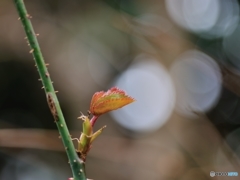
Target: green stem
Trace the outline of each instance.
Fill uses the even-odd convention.
[[[47,96],[47,100],[51,111],[55,120],[57,126],[64,145],[66,150],[67,155],[70,163],[74,179],[75,180],[86,180],[85,169],[84,162],[80,159],[79,159],[77,154],[68,129],[66,125],[65,120],[60,107],[52,82],[42,55],[36,36],[30,20],[30,15],[28,14],[24,4],[23,0],[14,0],[16,7],[20,17],[20,19],[25,30],[26,35],[31,48],[31,53],[33,53],[33,56],[42,81],[45,92]]]

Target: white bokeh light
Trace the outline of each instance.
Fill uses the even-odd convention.
[[[178,58],[173,64],[171,68],[171,73],[174,80],[176,86],[177,96],[177,110],[181,113],[187,115],[194,115],[194,111],[199,112],[204,112],[210,109],[218,99],[221,89],[221,77],[220,70],[218,66],[213,59],[208,56],[200,51],[192,50],[185,53]]]
[[[111,112],[111,114],[118,123],[124,127],[131,130],[141,132],[147,132],[155,130],[162,126],[168,119],[172,112],[174,106],[175,100],[175,93],[173,85],[170,77],[168,73],[163,66],[154,59],[147,56],[141,55],[136,58],[135,63],[118,78],[114,85],[122,89],[127,90],[125,91],[137,100],[135,102],[128,106],[120,109],[116,111]]]
[[[221,0],[220,3],[220,11],[217,22],[216,23],[212,28],[205,33],[202,34],[203,37],[208,38],[216,38],[229,35],[230,34],[235,30],[238,24],[239,20],[239,6],[237,0],[232,0],[224,1],[226,0]]]
[[[186,29],[193,32],[197,33],[201,33],[202,36],[206,38],[215,38],[228,35],[235,29],[238,23],[239,19],[239,6],[237,0],[227,0],[229,1],[221,0],[177,0],[179,1],[173,0],[166,0],[166,8],[170,16],[177,24]]]
[[[206,31],[212,28],[215,24],[218,18],[219,12],[219,1],[217,0],[200,0],[202,1],[196,0],[184,0],[183,3],[183,10],[184,18],[186,21],[188,28],[194,31]]]
[[[202,1],[196,0],[167,0],[166,3],[166,7],[169,14],[174,21],[184,28],[196,32],[206,31],[212,28],[215,24],[218,18],[219,12],[219,1],[217,0],[200,0]]]

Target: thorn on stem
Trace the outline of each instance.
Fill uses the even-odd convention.
[[[36,36],[39,36],[39,34],[36,34]]]
[[[25,16],[29,19],[31,19],[33,17],[29,14],[28,14]]]
[[[80,164],[84,164],[85,162],[81,160],[80,163]]]
[[[38,79],[38,81],[42,81],[42,79]]]
[[[49,63],[45,63],[46,66],[49,66]]]
[[[18,19],[19,20],[21,20],[20,16]]]
[[[60,91],[55,91],[55,93],[58,93]]]
[[[45,73],[45,75],[48,79],[49,75],[50,77],[49,73]]]
[[[28,52],[30,53],[33,53],[34,49],[32,49]]]
[[[43,87],[40,89],[44,89],[44,85]]]

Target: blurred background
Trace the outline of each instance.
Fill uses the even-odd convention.
[[[58,95],[63,112],[73,137],[79,137],[81,130],[81,121],[77,119],[81,111],[86,114],[93,94],[97,91],[106,90],[113,86],[123,89],[138,101],[130,105],[101,117],[96,124],[96,130],[106,124],[107,127],[93,145],[88,157],[86,166],[88,179],[101,180],[211,180],[239,179],[239,177],[210,177],[210,171],[222,172],[235,171],[240,173],[240,61],[240,44],[239,1],[235,0],[95,0],[88,1],[80,0],[25,0],[26,5],[36,32],[40,34],[38,38],[46,62],[50,64],[49,69],[55,88],[59,91]],[[36,68],[25,39],[25,35],[12,1],[0,0],[0,7],[0,171],[0,180],[65,180],[71,177],[71,171],[58,132],[51,116]]]

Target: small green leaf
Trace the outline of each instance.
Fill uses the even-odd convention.
[[[90,143],[92,143],[102,132],[105,127],[106,129],[106,126],[103,127],[94,133],[91,137]]]

